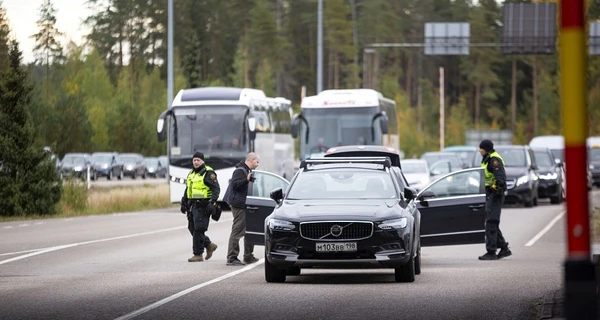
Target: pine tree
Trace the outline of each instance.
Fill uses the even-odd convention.
[[[61,195],[62,187],[55,168],[55,163],[50,160],[50,155],[39,146],[35,144],[35,129],[29,112],[30,96],[32,92],[32,88],[28,81],[28,74],[21,66],[22,57],[16,39],[10,43],[9,68],[0,78],[0,158],[2,165],[0,172],[0,214],[6,216],[22,216],[26,215],[54,213]]]
[[[40,9],[40,18],[37,22],[39,33],[30,36],[36,40],[36,45],[34,48],[34,52],[36,52],[46,66],[46,104],[49,104],[50,96],[50,65],[54,62],[58,62],[64,57],[62,47],[56,38],[63,35],[56,27],[56,10],[50,0],[45,0]]]
[[[8,69],[9,41],[9,37],[10,31],[8,18],[6,16],[6,12],[2,5],[3,5],[2,0],[0,0],[0,73],[4,72]]]

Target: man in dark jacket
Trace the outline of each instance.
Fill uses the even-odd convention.
[[[257,169],[260,159],[255,153],[251,152],[247,156],[244,162],[239,163],[233,173],[227,190],[224,196],[224,200],[228,203],[232,210],[233,219],[234,218],[229,242],[226,265],[235,266],[254,263],[259,260],[253,256],[253,245],[248,244],[244,236],[246,229],[245,218],[246,212],[245,208],[249,182],[254,180],[252,170]],[[238,257],[240,251],[239,240],[244,237],[244,262],[240,261]]]
[[[207,231],[210,219],[212,213],[216,211],[217,201],[220,192],[220,188],[215,171],[204,163],[204,155],[200,152],[196,152],[193,156],[193,168],[189,173],[186,180],[186,188],[181,201],[181,213],[187,213],[188,225],[188,229],[193,238],[193,256],[187,260],[190,262],[199,262],[210,259],[213,253],[217,249],[217,245],[211,242],[209,237],[204,234]],[[203,252],[206,247],[206,258],[203,257]]]

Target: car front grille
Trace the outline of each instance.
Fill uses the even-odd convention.
[[[372,236],[374,227],[372,222],[340,221],[328,221],[326,222],[304,222],[300,224],[300,233],[303,238],[311,240],[333,240],[337,241],[346,240],[359,240],[368,238]]]

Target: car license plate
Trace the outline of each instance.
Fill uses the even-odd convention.
[[[357,243],[355,242],[336,242],[334,243],[316,243],[316,252],[348,252],[357,251]]]

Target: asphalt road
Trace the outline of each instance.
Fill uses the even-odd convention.
[[[422,272],[413,283],[395,283],[392,269],[358,270],[304,269],[301,276],[290,276],[284,284],[269,284],[265,282],[262,262],[244,267],[230,267],[225,265],[227,242],[231,226],[231,214],[225,211],[219,223],[212,221],[208,233],[219,247],[212,259],[201,263],[187,263],[191,254],[191,237],[187,231],[185,217],[176,210],[166,210],[76,218],[0,223],[0,319],[171,319],[532,319],[535,315],[534,306],[545,293],[560,288],[565,250],[564,207],[542,203],[536,208],[505,208],[501,227],[513,250],[513,256],[499,261],[478,261],[477,256],[485,253],[483,245],[422,248]],[[263,258],[263,247],[256,247],[255,255]],[[593,196],[600,199],[600,192],[594,191]]]

